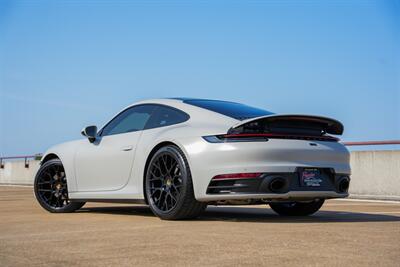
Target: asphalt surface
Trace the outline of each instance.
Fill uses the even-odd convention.
[[[35,201],[31,188],[0,186],[0,266],[62,266],[66,265],[87,266],[108,266],[112,265],[127,266],[236,266],[240,265],[255,266],[345,266],[399,266],[400,258],[400,203],[345,201],[332,200],[326,202],[321,211],[310,217],[290,218],[280,217],[266,206],[226,207],[209,207],[199,219],[188,221],[163,221],[155,217],[147,207],[135,205],[109,204],[87,204],[80,211],[69,214],[51,214],[42,209]]]

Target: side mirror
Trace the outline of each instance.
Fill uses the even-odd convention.
[[[96,140],[97,132],[97,126],[86,126],[81,132],[82,135],[88,138],[88,140],[92,143]]]

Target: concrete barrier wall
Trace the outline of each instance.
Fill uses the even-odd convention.
[[[400,200],[400,153],[399,149],[394,151],[359,151],[351,153],[351,163],[352,173],[350,187],[350,191],[351,197],[360,198],[368,198]]]
[[[17,161],[3,161],[4,168],[0,169],[0,184],[8,184],[29,185],[33,184],[34,177],[39,167],[39,161],[35,160],[30,160],[28,169],[25,166],[25,162],[19,160]]]
[[[352,172],[350,190],[350,195],[355,198],[386,199],[400,200],[400,151],[357,151],[351,153],[351,162]],[[4,169],[0,169],[0,184],[13,184],[32,185],[34,177],[39,165],[39,161],[31,160],[29,163],[29,168],[25,168],[24,161],[4,162]]]

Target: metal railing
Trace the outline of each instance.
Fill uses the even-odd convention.
[[[362,146],[379,145],[400,145],[400,140],[387,140],[383,141],[371,141],[353,142],[342,142],[344,145],[349,146]]]
[[[37,155],[32,155],[14,156],[0,157],[0,168],[3,169],[4,169],[4,160],[24,159],[25,165],[24,163],[25,168],[29,168],[29,159],[32,159],[41,158],[42,154],[35,154]]]

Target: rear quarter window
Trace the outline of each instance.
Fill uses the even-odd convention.
[[[188,120],[190,118],[189,115],[184,112],[177,109],[171,107],[163,106],[159,105],[155,110],[151,116],[145,127],[145,129],[149,129],[168,126],[184,122]]]

